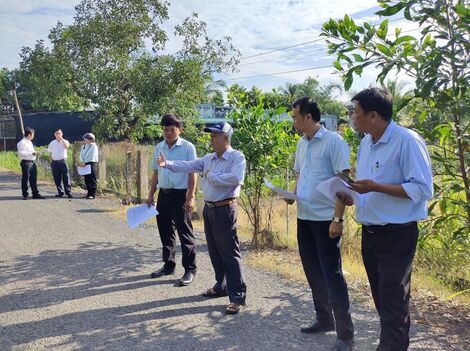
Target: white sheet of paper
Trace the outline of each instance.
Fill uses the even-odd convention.
[[[264,181],[265,185],[272,190],[285,199],[299,201],[301,200],[297,195],[292,192],[279,188],[273,185],[270,181],[265,178]]]
[[[81,175],[86,175],[91,174],[91,165],[85,165],[84,167],[78,166],[77,165],[78,174]]]
[[[138,227],[138,225],[142,224],[150,218],[157,215],[158,213],[155,206],[150,206],[150,208],[147,204],[143,204],[132,207],[127,210],[127,221],[130,228],[134,229]]]
[[[350,195],[353,199],[355,204],[357,203],[358,193],[351,189],[350,185],[335,176],[319,184],[317,187],[318,190],[327,197],[334,202],[336,201],[336,193],[341,191]]]

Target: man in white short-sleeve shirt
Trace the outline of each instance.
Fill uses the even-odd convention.
[[[54,134],[55,139],[49,143],[48,149],[51,159],[51,168],[53,175],[54,181],[58,191],[57,197],[63,197],[65,193],[68,198],[73,198],[71,191],[71,186],[68,167],[67,164],[67,150],[70,145],[69,141],[63,138],[63,132],[61,129],[57,129]]]

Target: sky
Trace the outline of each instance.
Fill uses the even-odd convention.
[[[199,0],[170,1],[169,12],[170,19],[162,25],[171,34],[175,25],[180,23],[193,12],[198,13],[200,19],[206,22],[209,36],[215,39],[225,36],[230,36],[234,45],[242,54],[238,72],[217,75],[215,79],[224,79],[229,84],[237,83],[248,88],[254,85],[266,91],[285,86],[287,82],[294,83],[302,82],[307,76],[315,77],[323,85],[331,83],[340,83],[340,78],[330,66],[336,57],[326,54],[326,44],[324,40],[310,42],[318,39],[322,24],[330,18],[338,19],[347,14],[357,22],[379,23],[380,18],[373,13],[379,10],[376,0]],[[59,21],[66,25],[73,23],[74,7],[81,1],[77,0],[24,0],[20,1],[0,0],[0,67],[17,68],[20,61],[19,53],[24,46],[33,47],[37,40],[44,39],[47,45],[47,37],[50,30]],[[366,69],[361,78],[356,78],[351,90],[358,91],[375,83],[378,72],[375,68]],[[416,29],[415,25],[407,23],[397,14],[392,24],[406,30]],[[171,36],[165,50],[172,53],[178,49],[179,42]],[[350,94],[337,92],[336,97],[345,101],[350,98]],[[283,49],[271,53],[266,53],[277,49]]]

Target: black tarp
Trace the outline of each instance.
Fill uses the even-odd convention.
[[[91,120],[87,119],[92,112],[31,112],[27,113],[23,113],[23,118],[24,128],[30,127],[35,129],[35,138],[32,143],[37,146],[41,146],[48,145],[54,138],[54,132],[58,129],[62,129],[64,134],[64,138],[71,142],[82,140],[83,133],[84,134],[91,131],[93,123]],[[17,115],[16,114],[15,119],[17,123],[17,139],[20,140],[23,136],[21,133]]]

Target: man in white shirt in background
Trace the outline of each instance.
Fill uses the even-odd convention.
[[[32,141],[34,139],[34,135],[35,131],[31,128],[26,128],[24,138],[17,143],[17,148],[19,157],[21,161],[20,164],[22,171],[22,195],[24,200],[28,200],[28,180],[32,191],[32,199],[44,199],[44,197],[40,195],[37,186],[37,167],[35,162],[37,154],[39,154],[34,148]]]
[[[55,197],[63,197],[65,192],[68,198],[73,198],[71,191],[71,186],[68,167],[67,164],[67,150],[70,145],[69,141],[63,138],[63,132],[61,129],[57,129],[54,134],[55,140],[51,141],[48,147],[48,151],[50,155],[51,159],[51,168],[55,184],[59,193]]]

